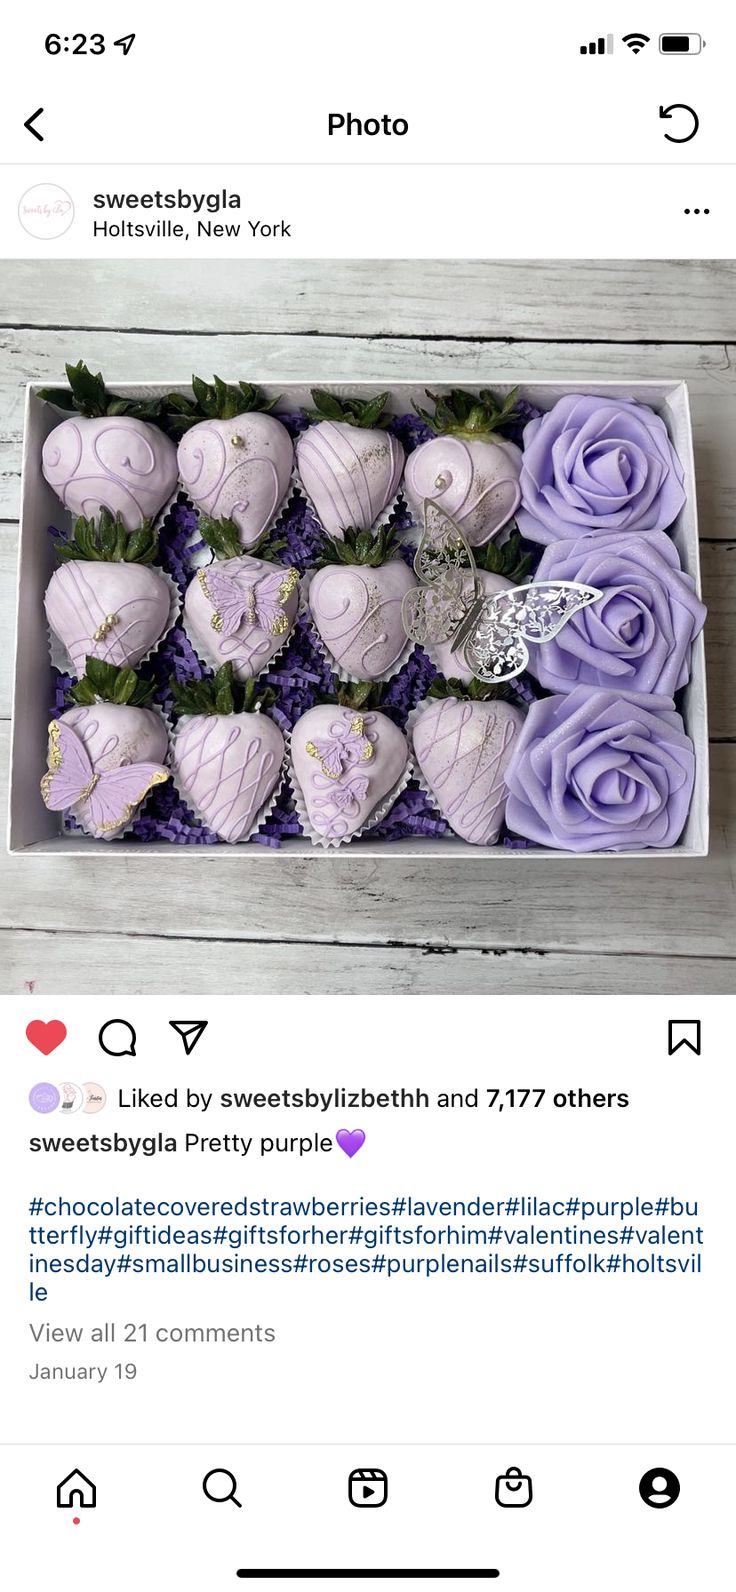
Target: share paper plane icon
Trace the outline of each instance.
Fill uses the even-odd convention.
[[[169,1024],[179,1035],[183,1043],[186,1056],[190,1055],[201,1037],[208,1024],[207,1020],[194,1021],[170,1020]]]

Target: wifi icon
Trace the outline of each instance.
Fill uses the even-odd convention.
[[[641,33],[631,33],[623,37],[622,41],[634,54],[638,54],[650,41],[650,37]]]

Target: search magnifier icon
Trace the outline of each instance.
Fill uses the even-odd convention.
[[[243,1508],[236,1494],[237,1482],[233,1473],[225,1469],[217,1468],[210,1471],[204,1476],[202,1486],[206,1497],[211,1501],[218,1503],[231,1501],[239,1508]]]

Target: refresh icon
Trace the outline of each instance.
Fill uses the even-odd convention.
[[[698,115],[694,109],[686,104],[675,103],[666,107],[660,106],[659,111],[659,119],[671,120],[674,112],[682,111],[692,118],[692,125],[688,131],[679,136],[666,131],[663,135],[668,141],[683,144],[692,140],[698,132],[700,123]]]

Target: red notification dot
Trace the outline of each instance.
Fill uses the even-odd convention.
[[[73,1524],[76,1525],[80,1524],[80,1518],[78,1517],[74,1517],[73,1520]]]

